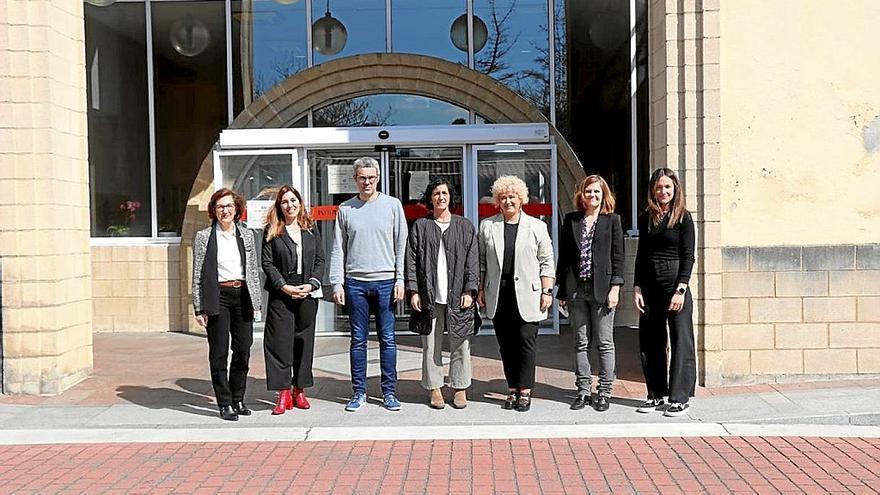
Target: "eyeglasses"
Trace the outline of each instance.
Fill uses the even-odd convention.
[[[235,209],[235,204],[219,205],[220,204],[214,206],[217,211],[229,210],[231,210]]]
[[[358,182],[365,183],[374,183],[378,180],[378,176],[357,176],[356,179]]]

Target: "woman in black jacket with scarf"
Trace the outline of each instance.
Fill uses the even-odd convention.
[[[595,409],[603,412],[609,409],[615,373],[614,319],[620,288],[623,284],[624,252],[624,239],[619,215],[614,213],[615,199],[606,181],[600,175],[590,175],[578,184],[573,200],[578,211],[567,214],[563,221],[556,280],[559,285],[557,296],[561,306],[567,307],[574,340],[576,385],[578,389],[577,397],[570,408],[579,411],[592,403],[589,352],[595,341],[599,357],[599,376]]]
[[[411,330],[422,335],[423,353],[422,386],[430,392],[430,406],[440,410],[446,405],[441,391],[443,384],[442,352],[444,330],[448,331],[450,354],[450,386],[455,390],[452,405],[456,408],[467,407],[466,391],[471,385],[470,337],[475,331],[475,318],[474,297],[479,281],[479,258],[477,241],[473,225],[463,217],[450,213],[458,204],[457,194],[452,184],[445,177],[436,177],[427,185],[423,200],[433,215],[416,220],[410,231],[406,255],[406,286],[414,312],[410,317]]]

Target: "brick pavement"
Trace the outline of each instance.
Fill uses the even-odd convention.
[[[0,493],[254,493],[277,492],[320,494],[325,493],[579,493],[876,493],[880,486],[880,439],[779,437],[692,437],[678,438],[383,441],[342,442],[105,444],[4,447],[0,453]]]

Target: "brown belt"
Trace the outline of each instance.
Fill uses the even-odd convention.
[[[226,288],[239,288],[243,286],[243,281],[239,280],[235,280],[233,281],[225,281],[219,282],[219,287]]]

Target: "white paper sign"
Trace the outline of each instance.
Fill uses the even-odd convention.
[[[326,174],[329,194],[337,194],[358,193],[356,182],[352,174],[353,168],[348,165],[328,165],[326,169]]]
[[[246,223],[247,227],[253,229],[262,228],[266,213],[274,206],[274,200],[257,199],[255,200],[248,200],[246,204],[247,214],[247,219]]]
[[[409,186],[409,200],[420,200],[430,180],[430,171],[410,171]]]

